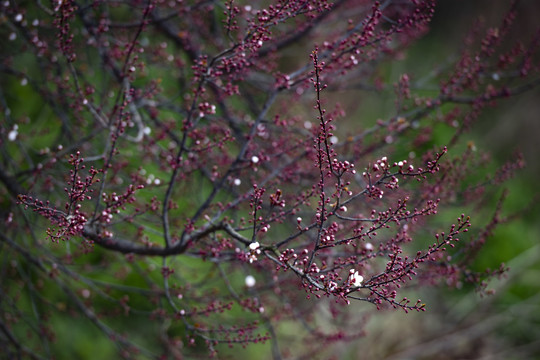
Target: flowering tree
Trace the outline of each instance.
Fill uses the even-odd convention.
[[[236,344],[245,347],[268,342],[274,359],[327,349],[333,342],[354,340],[365,333],[350,309],[356,306],[424,311],[427,305],[402,293],[419,285],[483,285],[488,277],[502,273],[506,268],[476,272],[469,267],[498,222],[504,194],[488,224],[476,224],[462,211],[483,207],[499,186],[524,164],[519,154],[486,179],[482,172],[485,156],[463,137],[484,108],[539,86],[538,59],[539,35],[510,36],[520,6],[514,1],[495,27],[474,27],[454,60],[422,74],[402,73],[397,77],[387,74],[391,64],[403,57],[413,42],[427,33],[436,8],[434,0],[393,0],[166,1],[56,1],[21,3],[3,0],[1,105],[4,116],[1,126],[0,200],[4,230],[0,233],[2,256],[0,339],[5,352],[13,357],[48,358],[69,347],[70,338],[59,336],[63,324],[92,324],[100,338],[115,344],[120,355],[129,358],[174,358],[214,355]],[[393,106],[376,114],[355,103],[358,96],[393,100]],[[293,346],[302,338],[316,342],[311,347]],[[294,337],[282,336],[286,328],[294,328]]]

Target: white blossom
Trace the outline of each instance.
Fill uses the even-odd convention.
[[[352,269],[350,271],[350,279],[354,287],[360,287],[364,279],[358,272]]]
[[[328,284],[328,288],[330,291],[334,291],[337,287],[337,284],[335,282],[331,281]]]
[[[253,287],[256,283],[256,279],[251,275],[247,275],[245,279],[245,285],[248,287]]]
[[[18,125],[15,124],[12,129],[8,134],[8,140],[11,141],[15,141],[18,135]]]

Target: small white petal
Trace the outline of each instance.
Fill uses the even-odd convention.
[[[11,130],[8,134],[8,140],[11,141],[15,141],[18,135],[18,134],[17,130]]]
[[[245,279],[245,285],[248,287],[253,287],[256,283],[256,279],[251,275],[247,275]]]

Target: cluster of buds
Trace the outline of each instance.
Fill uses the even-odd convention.
[[[207,102],[203,102],[198,105],[199,113],[199,117],[203,117],[206,115],[212,115],[216,113],[216,106]]]

